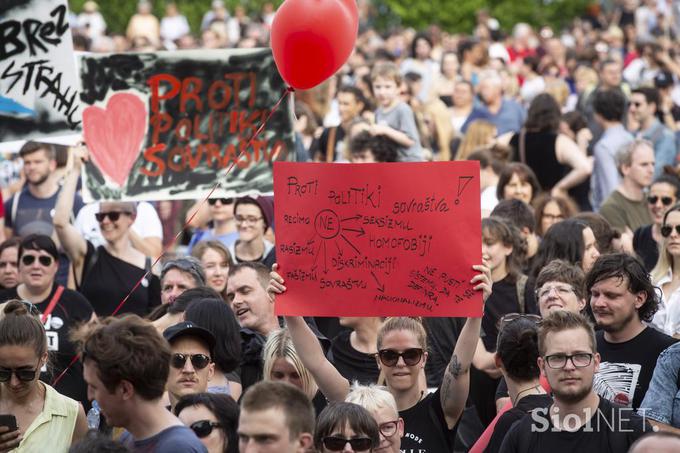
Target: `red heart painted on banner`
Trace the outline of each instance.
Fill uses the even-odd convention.
[[[142,142],[145,137],[147,114],[144,102],[138,97],[129,93],[117,93],[110,98],[105,109],[95,106],[88,106],[83,113],[83,126],[84,138],[93,160],[99,169],[122,188],[130,172],[141,151]]]
[[[314,87],[333,75],[348,59],[354,47],[358,31],[358,12],[355,0],[286,0],[277,11],[271,27],[271,46],[277,67],[283,79],[292,87],[298,89],[308,89]]]

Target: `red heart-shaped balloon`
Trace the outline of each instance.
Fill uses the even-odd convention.
[[[94,105],[87,107],[83,113],[83,128],[84,138],[93,160],[99,169],[119,186],[123,186],[135,162],[139,156],[146,129],[147,112],[143,101],[137,96],[127,93],[118,93],[110,97],[105,110]]]
[[[358,12],[355,0],[286,0],[277,11],[271,27],[271,46],[277,67],[283,79],[292,87],[298,89],[308,89],[314,87],[333,75],[348,59],[354,47],[358,31]]]

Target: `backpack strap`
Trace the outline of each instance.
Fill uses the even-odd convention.
[[[525,294],[526,284],[528,279],[528,275],[522,274],[517,278],[516,285],[516,291],[519,308],[522,315],[526,312],[525,301]]]

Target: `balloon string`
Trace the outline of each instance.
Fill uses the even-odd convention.
[[[227,177],[235,165],[250,146],[255,138],[263,131],[267,123],[283,102],[289,95],[296,90],[292,87],[288,86],[278,100],[274,105],[267,116],[250,138],[226,171],[223,177]],[[170,243],[170,247],[175,245],[185,230],[190,224],[201,209],[208,201],[212,195],[221,185],[221,181],[219,179],[202,200]],[[153,262],[150,267],[121,301],[111,315],[114,316],[120,311],[135,291],[151,273],[151,269],[167,254],[164,250]],[[51,385],[56,386],[63,378],[68,370],[72,367],[79,358],[79,354],[76,354],[73,358],[68,366],[54,379]]]

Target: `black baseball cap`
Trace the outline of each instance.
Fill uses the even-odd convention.
[[[185,336],[190,336],[198,338],[204,341],[207,345],[212,357],[216,342],[216,337],[208,330],[196,325],[191,322],[186,321],[174,325],[167,328],[163,333],[164,338],[170,343],[171,343],[178,338]]]
[[[667,71],[659,71],[654,78],[654,86],[657,88],[666,88],[672,86],[674,83],[673,77],[671,73]]]

